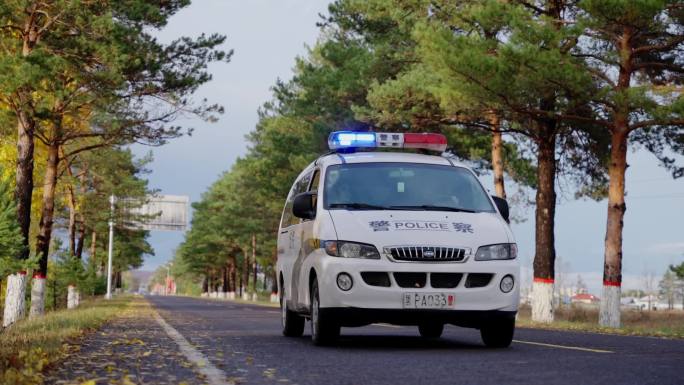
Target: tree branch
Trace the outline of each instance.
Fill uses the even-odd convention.
[[[668,120],[654,119],[643,121],[630,125],[628,129],[630,132],[640,128],[648,127],[653,126],[684,126],[684,118],[680,119],[670,119]]]

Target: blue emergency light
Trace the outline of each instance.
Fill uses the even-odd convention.
[[[328,141],[329,147],[331,150],[335,150],[357,148],[372,148],[376,147],[376,138],[375,133],[346,131],[337,131],[330,134]]]
[[[447,141],[444,135],[437,133],[385,133],[365,132],[343,131],[337,131],[330,134],[328,140],[328,145],[331,150],[340,152],[349,151],[360,148],[408,148],[423,149],[441,152],[445,151],[447,147]]]

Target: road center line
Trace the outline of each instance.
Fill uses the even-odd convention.
[[[179,346],[180,350],[187,359],[196,366],[199,372],[206,377],[207,383],[210,385],[230,385],[230,383],[226,381],[226,375],[219,369],[212,364],[207,357],[194,348],[180,333],[166,322],[157,312],[153,310],[155,319],[171,339]]]
[[[591,352],[596,353],[615,353],[612,351],[604,350],[579,347],[550,344],[530,341],[513,340],[513,342],[532,345],[548,347],[552,348],[565,349],[583,351]]]
[[[394,325],[385,323],[374,323],[373,326],[377,326],[391,328],[400,328],[402,327],[398,325]]]

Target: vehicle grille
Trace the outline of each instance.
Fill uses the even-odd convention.
[[[427,280],[427,273],[399,272],[394,272],[393,274],[397,285],[403,288],[421,288],[425,287]]]
[[[469,273],[466,279],[465,286],[467,288],[474,288],[483,287],[487,286],[490,282],[494,274],[482,273]]]
[[[446,247],[422,246],[396,246],[385,248],[385,251],[391,255],[394,260],[401,261],[424,262],[460,262],[465,260],[466,254],[466,249]]]
[[[453,288],[457,287],[462,278],[463,274],[461,273],[430,273],[430,279],[431,287],[436,288]]]
[[[387,287],[391,287],[391,282],[389,276],[387,272],[361,272],[361,275],[365,283],[372,286]]]

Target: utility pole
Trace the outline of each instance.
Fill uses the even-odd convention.
[[[114,225],[114,210],[115,196],[112,194],[110,197],[110,209],[109,232],[108,257],[107,282],[107,288],[106,299],[112,299],[112,263],[113,247]]]

